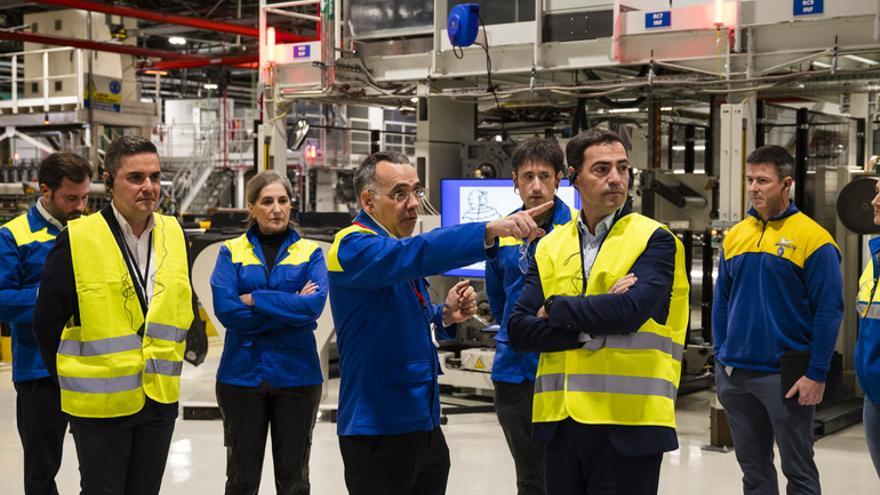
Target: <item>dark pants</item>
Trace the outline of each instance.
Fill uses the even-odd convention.
[[[67,427],[67,418],[60,408],[60,391],[57,383],[51,378],[39,379],[14,383],[17,394],[16,403],[17,425],[24,452],[24,486],[26,495],[58,494],[54,479],[59,469],[62,458],[64,437]]]
[[[656,495],[658,490],[662,453],[633,457],[625,457],[615,449],[606,429],[600,426],[583,425],[569,419],[560,424],[544,453],[546,487],[547,495]]]
[[[543,447],[531,437],[531,421],[534,390],[534,383],[529,381],[517,384],[494,381],[495,395],[494,403],[497,416],[514,460],[517,482],[517,495],[541,495],[545,494],[544,485]]]
[[[340,448],[345,468],[345,482],[350,495],[445,495],[450,465],[449,452],[442,430],[438,427],[432,431],[407,433],[398,435],[360,436],[339,436]]]
[[[175,423],[156,403],[148,400],[143,409],[134,415],[123,418],[96,419],[71,418],[71,429],[74,439],[80,468],[82,495],[155,495],[159,493]]]
[[[226,495],[257,494],[260,486],[267,434],[271,427],[272,449],[276,492],[281,495],[308,494],[310,490],[309,475],[309,460],[313,429],[315,424],[322,391],[322,385],[282,388],[274,388],[266,384],[256,387],[241,387],[217,382],[216,393],[224,423],[224,443],[227,448]]]
[[[737,369],[729,376],[721,365],[716,365],[716,382],[718,399],[724,407],[731,430],[737,459],[743,472],[743,490],[746,495],[775,495],[779,493],[776,468],[773,463],[774,455],[773,449],[774,439],[779,448],[782,470],[788,480],[787,491],[788,495],[817,495],[821,493],[818,471],[813,456],[813,420],[815,408],[811,406],[800,406],[796,399],[784,401],[780,374]]]

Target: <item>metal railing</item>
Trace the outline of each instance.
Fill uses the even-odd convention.
[[[173,173],[171,191],[180,212],[186,212],[201,192],[214,170],[225,168],[236,168],[253,166],[253,136],[244,119],[230,119],[209,125],[187,124],[174,124],[157,126],[153,139],[156,144],[160,155]]]
[[[84,72],[83,49],[67,47],[61,47],[0,54],[0,66],[7,66],[11,69],[9,76],[0,76],[0,95],[9,95],[9,99],[0,99],[0,109],[18,113],[20,109],[31,109],[40,108],[47,113],[52,105],[76,105],[76,108],[83,108],[86,82]],[[71,52],[73,63],[73,72],[69,74],[62,74],[50,75],[49,64],[50,53]],[[28,77],[19,76],[19,69],[24,67],[24,56],[41,56],[41,75]],[[50,83],[61,80],[70,80],[75,82],[75,94],[69,95],[50,96]],[[19,90],[20,83],[23,89],[26,84],[35,82],[39,83],[41,96],[23,98]]]

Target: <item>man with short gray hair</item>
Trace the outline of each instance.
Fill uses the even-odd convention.
[[[531,240],[544,234],[533,219],[553,206],[553,201],[489,223],[468,223],[413,236],[425,189],[405,154],[387,151],[373,154],[362,162],[355,173],[355,186],[362,208],[352,224],[338,233],[327,257],[331,303],[340,357],[340,388],[338,426],[340,447],[345,467],[345,482],[350,494],[403,494],[436,495],[445,493],[450,464],[448,448],[440,426],[437,339],[455,338],[455,324],[469,319],[476,311],[475,293],[465,280],[451,288],[442,305],[431,304],[425,277],[495,256],[498,237],[512,236]]]

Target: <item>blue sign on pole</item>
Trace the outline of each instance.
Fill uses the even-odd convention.
[[[824,13],[824,0],[794,0],[793,9],[793,15],[796,16],[815,15]]]
[[[310,45],[306,44],[299,44],[293,46],[293,55],[294,59],[303,58],[310,58]]]
[[[664,11],[660,12],[650,12],[645,14],[645,28],[648,29],[670,27],[671,25],[671,11]]]

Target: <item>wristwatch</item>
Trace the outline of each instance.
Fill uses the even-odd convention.
[[[546,313],[549,315],[553,302],[554,301],[556,296],[552,295],[545,299],[543,303],[543,307]]]

